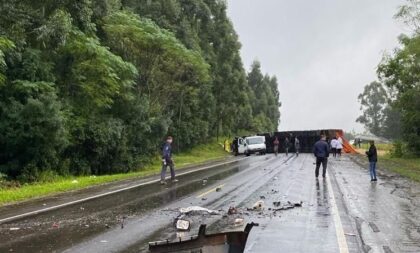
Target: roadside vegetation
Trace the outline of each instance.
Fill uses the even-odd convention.
[[[109,175],[92,176],[64,176],[48,174],[35,183],[24,183],[22,184],[18,181],[12,181],[0,180],[0,205],[9,204],[15,202],[29,199],[42,197],[62,192],[81,189],[102,184],[121,180],[145,177],[159,173],[161,168],[161,159],[157,156],[153,162],[137,171],[126,173],[121,173]],[[214,140],[207,144],[198,145],[191,150],[182,152],[178,154],[174,155],[174,161],[176,165],[177,171],[188,166],[210,161],[222,159],[230,155],[223,148],[222,144]]]
[[[398,174],[405,177],[415,181],[420,182],[420,158],[416,157],[406,150],[406,147],[399,142],[394,143],[376,143],[375,146],[377,147],[378,155],[378,161],[379,167]],[[367,151],[369,147],[369,143],[363,143],[360,148],[355,148],[362,156]]]
[[[405,5],[400,8],[395,17],[406,25],[408,33],[399,36],[400,46],[396,48],[391,53],[385,54],[377,69],[377,80],[372,82],[366,86],[358,98],[360,102],[362,113],[356,121],[362,123],[369,132],[377,136],[386,138],[395,142],[396,152],[392,153],[394,157],[411,156],[420,157],[420,77],[419,73],[420,55],[420,0],[407,0]]]
[[[280,116],[279,92],[276,77],[261,73],[261,63],[255,61],[247,72],[240,56],[240,42],[226,11],[226,1],[210,0],[136,0],[75,0],[48,1],[12,0],[3,2],[0,10],[0,173],[12,184],[20,184],[52,181],[81,176],[86,178],[86,186],[94,176],[118,174],[117,176],[105,176],[100,180],[112,180],[131,172],[147,174],[149,168],[160,151],[161,144],[167,135],[174,136],[174,149],[178,152],[185,152],[215,137],[243,132],[271,132],[278,128]],[[194,157],[185,156],[180,163],[194,161]],[[66,185],[60,189],[73,188]]]
[[[380,156],[379,163],[380,167],[388,169],[401,175],[420,182],[420,77],[419,73],[420,59],[420,0],[407,0],[405,5],[401,6],[395,16],[397,20],[401,21],[406,25],[408,33],[399,36],[400,46],[391,53],[385,54],[377,69],[377,79],[366,86],[358,98],[361,104],[362,113],[356,121],[362,123],[369,132],[377,136],[392,140],[393,144],[376,144]],[[364,146],[361,153],[368,147]]]

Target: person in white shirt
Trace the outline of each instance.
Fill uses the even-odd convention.
[[[333,154],[333,157],[336,157],[337,151],[337,142],[338,142],[335,136],[331,141],[330,143],[331,147],[331,150]]]
[[[342,157],[341,156],[341,152],[343,148],[343,141],[341,137],[338,137],[337,142],[337,148],[336,146],[338,156]]]

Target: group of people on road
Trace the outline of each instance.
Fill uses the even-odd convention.
[[[330,144],[332,153],[333,153],[333,157],[341,156],[341,154],[343,147],[343,141],[341,137],[335,137],[331,140]]]
[[[343,141],[341,137],[334,137],[329,144],[325,135],[321,135],[320,140],[315,143],[313,147],[313,153],[316,158],[315,175],[318,178],[321,165],[322,165],[322,177],[325,178],[327,169],[328,159],[330,152],[333,152],[333,157],[340,156],[343,148]],[[161,184],[166,184],[166,171],[168,166],[170,168],[171,180],[173,183],[178,181],[175,177],[175,165],[172,159],[172,147],[173,137],[168,136],[162,150],[162,155]],[[369,161],[369,170],[371,178],[371,181],[377,181],[376,171],[377,155],[377,150],[374,141],[370,141],[370,147],[368,151],[365,151]],[[279,138],[276,136],[273,142],[273,147],[275,155],[278,155],[280,143]],[[295,136],[294,142],[294,146],[297,157],[301,147],[299,138]],[[290,146],[290,141],[287,136],[284,141],[284,148],[287,157]]]
[[[280,141],[278,137],[276,135],[275,138],[273,142],[273,150],[275,154],[275,156],[277,156],[279,152]],[[286,137],[284,141],[283,145],[285,152],[286,156],[288,156],[289,150],[289,149],[291,145],[290,141],[288,137]],[[299,155],[300,147],[300,141],[298,137],[295,137],[294,140],[294,144],[295,152],[297,156]]]
[[[343,147],[343,141],[341,137],[334,137],[329,144],[326,137],[327,136],[322,135],[320,140],[316,142],[313,148],[313,153],[316,158],[315,175],[318,179],[321,164],[323,168],[322,173],[322,177],[325,178],[330,151],[332,151],[334,157],[341,156],[341,151]],[[368,151],[366,151],[366,155],[369,161],[369,170],[371,178],[371,181],[377,181],[376,172],[377,154],[377,150],[374,141],[370,141],[370,147]]]

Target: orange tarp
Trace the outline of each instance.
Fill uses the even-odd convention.
[[[338,130],[336,131],[336,135],[337,139],[340,136],[343,141],[343,151],[346,153],[356,154],[358,153],[348,141],[344,138],[344,134],[342,130]]]

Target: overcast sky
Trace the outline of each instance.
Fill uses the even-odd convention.
[[[391,52],[398,44],[397,36],[405,32],[404,26],[393,18],[398,6],[405,2],[401,0],[236,0],[228,0],[228,13],[240,38],[242,45],[241,55],[247,70],[254,59],[258,59],[262,65],[263,71],[277,76],[279,82],[280,98],[282,104],[280,130],[296,130],[330,128],[339,128],[349,131],[364,131],[363,126],[354,122],[360,113],[357,97],[365,85],[376,79],[376,68],[385,52]]]

